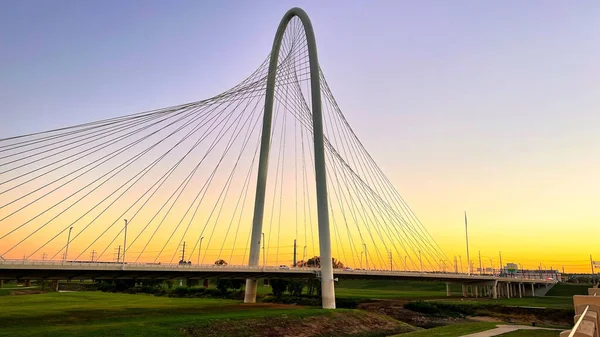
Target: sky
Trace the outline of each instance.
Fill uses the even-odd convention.
[[[268,55],[279,20],[290,7],[303,7],[311,18],[315,30],[320,64],[340,107],[359,138],[448,256],[466,256],[463,211],[468,211],[471,260],[481,250],[482,260],[497,259],[501,250],[504,262],[519,262],[531,268],[548,267],[588,271],[590,254],[600,256],[595,234],[600,223],[600,61],[600,3],[586,0],[575,2],[543,1],[327,1],[235,1],[219,2],[109,1],[97,2],[65,1],[3,1],[0,5],[0,138],[8,137],[204,99],[220,93],[247,77]]]

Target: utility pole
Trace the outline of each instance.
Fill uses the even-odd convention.
[[[363,269],[362,259],[363,257],[364,251],[361,251],[360,262],[360,268]]]
[[[501,251],[499,251],[499,262],[500,264],[499,269],[499,273],[501,273],[503,268],[502,257]]]
[[[205,237],[202,237],[200,238],[199,247],[197,260],[197,264],[200,265],[200,256],[202,244],[202,242],[204,238]]]
[[[124,265],[126,261],[125,261],[127,245],[126,246],[127,240],[127,230],[128,220],[126,219],[124,219],[125,224],[124,231],[124,237],[123,254],[123,263]]]
[[[365,261],[366,269],[369,270],[368,259],[368,254],[366,244],[363,243],[365,255]]]
[[[266,263],[265,247],[264,236],[264,232],[260,233],[262,234],[262,242],[263,258],[263,268],[265,267]]]
[[[95,252],[95,250],[92,250],[91,255],[91,262],[94,262]]]
[[[489,258],[490,262],[490,264],[492,271],[492,275],[494,273],[494,269],[493,262],[491,258]]]
[[[479,258],[479,263],[480,275],[481,275],[483,271],[482,268],[481,255],[479,250],[478,254]]]
[[[419,251],[420,268],[421,274],[423,271],[423,266],[422,261],[421,252],[419,249],[418,253]]]
[[[297,261],[296,255],[297,253],[297,240],[295,239],[294,238],[293,255],[293,267],[296,267]]]
[[[186,243],[184,240],[183,244],[182,255],[181,261],[185,262],[185,251]]]
[[[67,259],[69,244],[70,242],[71,232],[73,228],[74,227],[70,227],[69,230],[67,243],[64,257],[63,261],[66,261]]]
[[[467,214],[465,209],[464,214],[465,225],[466,243],[466,249],[468,265],[468,275],[471,275],[471,268],[469,250],[468,233],[468,229]]]
[[[593,261],[592,256],[591,254],[590,256],[591,269],[592,273],[592,284],[594,284],[594,278],[595,274]]]
[[[305,245],[303,249],[303,260],[305,264],[306,262],[307,246]]]

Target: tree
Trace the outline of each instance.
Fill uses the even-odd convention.
[[[221,266],[226,266],[229,264],[225,261],[226,260],[220,259],[214,262],[216,263],[213,264]]]
[[[245,281],[236,279],[232,280],[226,279],[218,279],[217,282],[216,286],[219,291],[224,294],[230,289],[237,290],[241,289],[244,284]]]
[[[273,279],[269,281],[272,288],[273,295],[277,297],[278,298],[285,292],[288,286],[289,281],[281,279]]]
[[[299,267],[320,267],[320,256],[315,256],[305,261],[302,260],[297,262],[296,266]],[[341,269],[344,268],[344,264],[340,261],[335,259],[336,258],[332,258],[332,260],[333,268],[337,269]]]
[[[303,281],[295,280],[291,280],[289,281],[288,282],[287,291],[294,296],[301,296],[304,287],[304,283]]]

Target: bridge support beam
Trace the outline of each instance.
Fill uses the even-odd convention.
[[[492,288],[493,294],[493,298],[496,299],[498,298],[498,283],[496,280],[495,283],[492,287],[494,288]]]
[[[461,285],[462,291],[462,296],[464,297],[468,297],[467,286],[464,284]]]
[[[450,283],[446,282],[446,295],[447,297],[451,297],[451,294]]]
[[[523,297],[522,292],[522,283],[519,283],[518,286],[519,294],[519,298],[522,298]]]
[[[533,282],[531,285],[532,297],[535,297],[535,287]]]
[[[506,296],[507,298],[511,298],[510,283],[506,283]]]
[[[305,12],[299,8],[292,8],[285,14],[280,23],[276,33],[271,52],[266,91],[257,182],[249,261],[249,266],[254,267],[259,265],[260,247],[262,232],[268,164],[271,136],[271,131],[276,79],[279,54],[284,34],[288,24],[293,17],[297,17],[303,23],[308,52],[310,76],[314,149],[318,226],[319,238],[321,290],[323,308],[330,309],[335,309],[335,297],[329,221],[329,206],[327,198],[327,190],[323,128],[320,75],[316,44],[312,23]],[[247,278],[244,303],[255,303],[257,286],[256,280]]]
[[[31,281],[32,280],[29,279],[25,280],[25,287],[31,287]]]
[[[4,287],[3,286],[3,284],[4,280],[0,280],[0,288]]]

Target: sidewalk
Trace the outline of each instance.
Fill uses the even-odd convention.
[[[515,331],[520,330],[549,330],[562,331],[562,329],[542,328],[523,325],[497,325],[497,328],[481,332],[471,334],[462,336],[463,337],[489,337],[496,336],[501,334]]]

